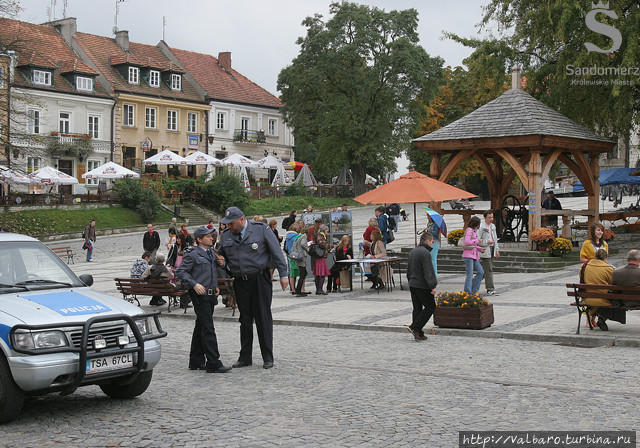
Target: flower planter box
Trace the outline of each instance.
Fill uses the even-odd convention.
[[[493,305],[489,304],[484,306],[468,308],[452,307],[446,307],[440,306],[436,307],[434,314],[434,324],[439,327],[448,328],[475,329],[483,329],[492,325],[494,321]]]

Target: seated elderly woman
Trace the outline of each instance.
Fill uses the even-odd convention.
[[[587,262],[581,272],[581,283],[594,284],[610,285],[612,280],[612,275],[614,268],[607,262],[608,256],[607,250],[600,249],[595,252],[595,257]],[[618,310],[605,309],[611,306],[610,300],[599,298],[588,298],[583,301],[591,307],[589,313],[589,317],[592,327],[598,326],[602,331],[607,331],[608,327],[606,323],[607,318],[621,323],[625,323],[625,315],[624,310],[621,314]],[[609,290],[605,288],[601,291],[605,294]],[[596,317],[598,318],[596,323]]]
[[[165,264],[165,255],[161,253],[157,253],[154,263],[149,266],[140,277],[143,280],[151,279],[156,280],[160,279],[170,281],[173,279],[173,273]],[[160,306],[167,303],[161,296],[153,296],[149,304],[155,306]]]

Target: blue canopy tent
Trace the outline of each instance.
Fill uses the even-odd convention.
[[[608,169],[600,171],[599,182],[601,186],[622,184],[633,185],[640,185],[640,176],[635,176],[631,175],[632,172],[637,171],[637,168],[617,168],[613,169]],[[582,183],[578,181],[572,186],[574,187],[573,191],[577,192],[585,190]]]

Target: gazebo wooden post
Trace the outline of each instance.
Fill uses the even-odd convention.
[[[600,171],[599,158],[597,153],[590,153],[590,170],[593,181],[593,193],[588,196],[588,209],[594,211],[595,215],[587,217],[589,225],[600,221],[599,216],[600,212],[599,208],[600,202],[599,198],[600,196],[600,189],[601,187],[599,181]]]
[[[529,194],[529,207],[528,234],[531,235],[534,230],[541,226],[541,203],[542,197],[541,193],[542,185],[542,180],[541,176],[542,172],[542,163],[541,152],[538,150],[532,150],[529,162],[529,177],[528,175],[529,184],[527,189]],[[534,249],[533,245],[533,241],[529,240],[530,251]]]
[[[435,179],[439,179],[442,172],[441,153],[438,151],[432,153],[432,157],[431,161],[430,166],[429,176]],[[442,202],[434,202],[429,204],[429,207],[439,213],[443,212],[442,211]]]

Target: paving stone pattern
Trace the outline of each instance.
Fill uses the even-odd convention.
[[[69,396],[50,395],[27,400],[21,419],[3,426],[2,446],[13,447],[183,447],[299,447],[404,446],[457,447],[458,430],[637,430],[640,423],[636,402],[640,397],[637,370],[637,349],[621,347],[578,348],[546,343],[492,339],[430,336],[428,341],[416,344],[408,334],[282,326],[275,327],[275,368],[266,372],[261,366],[258,347],[254,347],[254,366],[223,374],[187,371],[188,345],[193,323],[191,319],[162,318],[169,335],[163,341],[163,357],[148,391],[138,399],[121,401],[106,398],[96,386],[84,388]],[[239,331],[237,323],[217,322],[217,328],[223,362],[233,363],[239,349]]]

